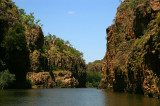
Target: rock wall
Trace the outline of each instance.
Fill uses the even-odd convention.
[[[48,61],[48,70],[52,70],[50,71],[57,70],[68,70],[72,72],[73,76],[76,80],[78,80],[79,83],[77,87],[85,87],[86,79],[86,66],[85,62],[81,57],[77,57],[73,55],[67,55],[64,48],[62,51],[60,51],[54,52],[54,48],[58,45],[56,45],[56,40],[51,40],[49,41],[45,41],[45,46],[49,48],[45,53],[46,57],[47,55]],[[72,48],[66,45],[63,45],[67,47],[65,48]]]
[[[160,11],[160,0],[126,0],[118,7],[115,22],[116,23],[107,28],[106,32],[107,32],[107,51],[103,62],[103,66],[102,70],[104,74],[104,76],[99,87],[102,88],[107,88],[112,89],[116,91],[121,91],[137,93],[141,93],[149,96],[158,98],[160,95],[159,90],[160,92],[159,78],[160,80],[160,50],[159,46],[160,40],[159,41],[160,31],[160,25],[159,21]]]
[[[32,84],[32,88],[57,88],[55,87],[62,88],[73,88],[78,87],[79,83],[77,79],[74,78],[72,73],[68,71],[56,71],[51,74],[48,72],[41,72],[37,73],[33,72],[28,72],[27,74],[27,78],[29,78],[30,79]]]

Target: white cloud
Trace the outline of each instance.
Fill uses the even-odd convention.
[[[66,13],[71,14],[75,14],[75,11],[69,11]]]

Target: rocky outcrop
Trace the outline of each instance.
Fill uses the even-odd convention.
[[[61,88],[74,88],[78,86],[79,84],[78,80],[74,78],[72,73],[68,71],[56,71],[51,74],[48,72],[41,72],[37,73],[33,72],[28,72],[27,74],[27,78],[29,78],[33,84],[32,88],[52,88],[56,87]]]
[[[52,88],[56,86],[56,85],[51,76],[49,73],[50,72],[39,72],[41,73],[28,72],[27,74],[27,78],[29,78],[29,81],[30,79],[32,84],[33,82],[32,87],[33,88]]]
[[[79,83],[77,78],[76,80],[73,76],[72,72],[66,71],[62,71],[58,72],[60,71],[57,71],[53,72],[53,73],[55,80],[55,81],[57,85],[57,87],[66,88],[73,88],[78,87]]]
[[[160,90],[159,80],[160,78],[160,60],[159,56],[160,54],[159,47],[159,43],[160,28],[158,19],[160,10],[160,0],[126,0],[118,7],[115,22],[115,24],[111,25],[107,30],[107,51],[103,61],[104,63],[102,70],[104,74],[103,78],[99,87],[102,88],[108,88],[112,89],[116,91],[123,91],[137,93],[141,93],[149,96],[158,98],[160,94],[159,92]]]
[[[44,35],[42,30],[40,26],[36,25],[25,25],[26,32],[25,30],[26,36],[25,34],[26,38],[28,47],[31,53],[35,50],[42,50],[42,48],[44,44]]]
[[[26,29],[25,33],[26,33],[27,46],[28,46],[30,52],[30,56],[31,66],[30,71],[33,72],[39,73],[40,72],[50,72],[54,70],[70,70],[77,81],[78,78],[79,85],[78,83],[78,87],[85,87],[86,72],[85,69],[86,68],[84,60],[79,56],[75,55],[68,50],[72,49],[72,51],[74,51],[79,53],[80,52],[76,50],[68,45],[64,43],[65,41],[59,38],[53,37],[52,35],[46,36],[45,39],[43,33],[40,27],[36,25],[32,25],[32,26],[25,25]],[[48,39],[46,39],[47,38],[48,36]],[[66,54],[69,53],[71,54]]]
[[[73,50],[73,48],[65,44],[63,44],[64,41],[63,40],[59,40],[59,38],[55,40],[45,41],[45,46],[49,48],[45,53],[47,56],[48,60],[49,70],[53,71],[54,70],[68,70],[72,72],[73,76],[76,80],[78,80],[79,83],[77,87],[85,87],[86,79],[86,66],[85,61],[81,58],[83,57],[77,56],[76,57],[73,53],[77,52],[77,50],[74,50],[75,52],[69,54],[65,53],[68,52],[70,48],[71,49]],[[62,48],[59,47],[57,43],[57,42],[61,43]],[[66,50],[64,49],[68,49],[68,51]],[[60,49],[62,50],[59,50]]]

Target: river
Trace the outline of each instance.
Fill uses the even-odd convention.
[[[160,106],[160,100],[143,96],[143,95],[132,94],[124,93],[119,93],[106,90],[102,90],[93,88],[73,88],[71,89],[66,88],[62,89],[39,89],[19,90],[6,90],[0,91],[0,106]]]

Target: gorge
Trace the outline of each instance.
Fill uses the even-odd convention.
[[[23,89],[38,88],[36,95],[43,94],[41,89],[52,88],[76,88],[97,87],[100,89],[108,89],[117,92],[124,92],[143,95],[160,99],[160,0],[124,0],[118,8],[114,22],[111,26],[106,29],[107,37],[107,44],[106,53],[103,59],[86,64],[83,58],[83,53],[77,50],[71,45],[69,41],[66,41],[52,34],[44,35],[39,20],[35,20],[34,13],[26,14],[25,9],[20,9],[10,0],[0,0],[0,89]],[[102,92],[94,89],[86,88],[95,91],[99,95],[103,95]],[[27,91],[23,91],[21,92],[26,92],[30,95],[35,90]],[[89,76],[91,80],[93,76],[95,78],[89,83]],[[83,93],[83,88],[78,90]],[[45,92],[50,92],[50,89]],[[85,93],[90,91],[85,90]],[[7,94],[13,96],[12,94]],[[2,92],[3,96],[4,92]]]

